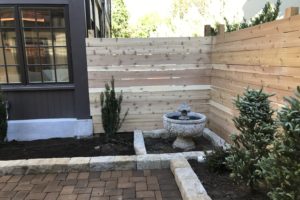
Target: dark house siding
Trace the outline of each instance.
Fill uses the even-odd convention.
[[[31,5],[35,6],[52,5],[64,5],[68,6],[69,30],[70,48],[69,52],[72,65],[70,74],[72,82],[65,84],[57,84],[45,85],[41,84],[37,85],[32,84],[22,85],[2,85],[2,89],[10,105],[9,116],[9,120],[33,119],[48,118],[69,118],[86,119],[90,118],[90,114],[88,90],[87,67],[85,42],[86,30],[86,23],[85,0],[0,0],[0,4],[11,5]]]
[[[18,120],[36,118],[42,119],[45,118],[71,118],[75,116],[74,101],[73,90],[52,90],[50,91],[23,91],[9,92],[7,96],[7,100],[9,101],[11,106],[9,114],[11,119]]]

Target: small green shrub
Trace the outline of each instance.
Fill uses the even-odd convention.
[[[242,97],[238,96],[235,101],[235,105],[239,112],[239,116],[233,119],[235,126],[240,133],[241,134],[233,134],[231,137],[233,143],[229,151],[229,155],[226,159],[226,163],[229,169],[232,171],[231,176],[237,183],[245,183],[254,190],[262,178],[256,173],[258,161],[269,153],[267,148],[272,142],[276,129],[276,124],[272,118],[274,112],[271,108],[269,99],[272,95],[264,93],[262,90],[257,90],[247,89]]]
[[[228,32],[232,32],[237,30],[246,28],[257,25],[276,20],[278,16],[281,4],[281,0],[277,0],[275,6],[272,6],[270,2],[267,2],[262,10],[262,11],[258,16],[251,19],[249,23],[245,20],[247,19],[243,19],[243,22],[230,24],[226,18],[224,18],[226,26],[226,31]]]
[[[7,134],[7,117],[6,104],[2,93],[0,89],[0,140],[2,143],[5,139]]]
[[[263,158],[259,164],[261,168],[261,172],[264,177],[270,188],[269,197],[274,200],[300,200],[300,86],[297,87],[296,97],[285,98],[288,104],[280,110],[278,114],[279,120],[282,127],[283,132],[279,134],[270,147],[271,152]]]
[[[210,172],[219,173],[221,174],[229,171],[229,170],[226,165],[226,157],[229,156],[229,152],[221,147],[216,147],[211,153],[205,152],[205,159],[207,167]]]
[[[102,123],[106,136],[107,139],[114,137],[117,132],[121,127],[125,119],[128,114],[128,109],[121,120],[120,114],[121,116],[121,106],[123,99],[122,90],[120,94],[121,95],[117,95],[115,91],[114,79],[112,76],[111,85],[110,87],[108,83],[105,84],[105,92],[102,92],[100,96],[101,107],[102,119]]]

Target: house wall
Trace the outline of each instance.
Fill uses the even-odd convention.
[[[85,18],[85,5],[84,1],[72,0],[21,0],[2,0],[0,4],[9,5],[47,5],[51,4],[58,5],[67,5],[69,9],[69,19],[70,46],[71,46],[69,54],[71,55],[71,74],[73,82],[66,84],[40,84],[18,85],[3,85],[1,86],[10,105],[9,114],[9,120],[41,119],[39,118],[68,118],[89,119],[90,115],[88,93],[87,68],[85,52],[85,37],[86,33]]]
[[[84,0],[1,0],[0,4],[9,5],[35,5],[33,6],[65,5],[68,7],[69,29],[69,53],[71,57],[69,64],[71,63],[70,77],[72,82],[64,84],[44,84],[10,85],[1,85],[1,88],[4,92],[5,96],[9,103],[9,112],[8,131],[7,138],[9,141],[14,140],[28,140],[45,139],[55,137],[62,137],[87,136],[92,134],[92,122],[90,118],[90,113],[88,89],[87,68],[85,42],[86,31],[85,4]]]
[[[233,116],[237,113],[233,106],[233,100],[237,95],[242,93],[247,86],[259,89],[263,85],[266,92],[277,94],[271,98],[274,109],[283,105],[283,96],[291,96],[297,85],[300,85],[300,15],[272,22],[235,32],[222,34],[214,38],[212,50],[212,73],[211,82],[212,86],[211,95],[211,106],[209,114],[210,121],[209,126],[211,129],[218,133],[224,138],[228,139],[229,134],[235,131],[232,121]]]
[[[112,76],[115,78],[118,91],[123,90],[124,94],[124,101],[122,105],[123,113],[129,108],[129,114],[121,130],[119,131],[133,131],[134,129],[151,130],[163,127],[162,120],[162,115],[167,112],[176,110],[180,103],[185,102],[189,103],[192,107],[193,111],[201,112],[208,114],[209,108],[211,73],[210,57],[211,45],[211,37],[204,38],[168,38],[134,39],[87,39],[87,55],[91,114],[93,118],[94,128],[95,133],[103,133],[101,121],[100,92],[103,90],[105,82],[109,82]]]

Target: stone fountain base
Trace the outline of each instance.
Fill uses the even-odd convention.
[[[182,137],[178,136],[174,142],[172,146],[174,149],[177,148],[183,149],[184,151],[188,151],[193,149],[195,148],[195,144],[192,138],[188,137]]]

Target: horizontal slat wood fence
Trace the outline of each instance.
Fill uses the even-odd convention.
[[[300,15],[295,16],[272,22],[253,27],[230,33],[221,34],[213,38],[212,59],[212,76],[211,83],[212,85],[209,117],[210,121],[209,127],[228,140],[229,134],[235,132],[231,118],[238,113],[234,110],[233,103],[233,99],[239,94],[241,94],[246,87],[257,88],[264,86],[265,91],[277,94],[271,99],[274,108],[280,107],[283,103],[283,97],[292,95],[297,85],[300,85]]]
[[[123,112],[129,108],[129,115],[121,131],[132,131],[136,129],[149,130],[162,128],[162,115],[166,112],[175,110],[180,103],[185,102],[190,103],[194,111],[202,112],[208,116],[209,122],[208,126],[227,140],[230,133],[236,132],[231,118],[238,113],[233,106],[233,100],[237,95],[242,93],[246,87],[257,88],[264,86],[265,91],[276,94],[271,100],[275,109],[283,105],[283,97],[292,95],[297,85],[300,85],[300,16],[297,15],[272,22],[230,33],[222,33],[215,37],[191,38],[166,38],[144,39],[87,39],[88,70],[89,78],[91,113],[93,117],[95,134],[102,132],[101,115],[99,97],[105,83],[109,81],[111,76],[115,76],[117,89],[124,92]]]
[[[180,103],[185,102],[189,103],[192,107],[194,111],[201,112],[208,114],[209,110],[211,75],[211,51],[212,37],[207,37],[203,38],[167,38],[145,39],[87,39],[88,73],[89,77],[90,97],[91,114],[93,118],[94,126],[94,133],[103,133],[101,120],[100,93],[104,89],[104,84],[110,80],[113,75],[116,80],[116,86],[118,90],[123,90],[124,94],[124,101],[122,105],[123,113],[129,108],[129,113],[128,117],[120,131],[132,131],[135,129],[150,130],[162,128],[162,115],[167,112],[176,110]]]

